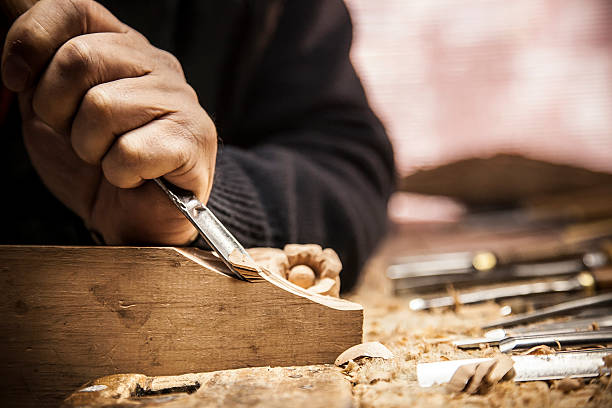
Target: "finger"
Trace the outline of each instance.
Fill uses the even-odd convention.
[[[33,97],[32,103],[34,112],[45,122],[58,132],[65,133],[69,130],[71,121],[80,104],[83,97],[89,89],[99,84],[123,78],[138,77],[151,72],[153,68],[150,56],[143,51],[144,47],[137,47],[139,40],[135,35],[112,33],[97,33],[73,38],[62,45],[52,59],[37,85]],[[56,103],[59,98],[62,103]]]
[[[210,192],[216,152],[216,136],[202,124],[193,127],[172,118],[171,114],[168,118],[158,119],[119,137],[102,160],[101,165],[106,179],[112,184],[121,188],[131,188],[139,186],[143,181],[163,176],[170,181],[180,187],[194,192],[201,200],[206,201]],[[205,112],[195,113],[182,112],[188,117],[205,116]]]
[[[116,137],[146,124],[153,120],[175,112],[180,106],[184,106],[190,97],[197,104],[193,91],[184,93],[174,92],[167,83],[150,76],[134,78],[128,78],[102,84],[91,88],[86,94],[81,103],[73,122],[70,136],[73,149],[81,159],[90,164],[98,164],[114,142]],[[183,84],[185,88],[189,88],[187,84]]]
[[[32,86],[57,49],[69,39],[83,34],[101,32],[126,32],[130,29],[113,16],[109,11],[99,4],[90,0],[41,0],[16,20],[7,34],[2,56],[2,78],[7,88],[16,92],[20,92]]]

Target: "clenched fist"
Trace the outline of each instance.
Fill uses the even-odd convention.
[[[193,191],[203,202],[207,202],[212,186],[217,145],[216,130],[210,118],[200,105],[193,89],[187,84],[180,64],[174,56],[151,45],[142,35],[119,21],[105,8],[91,0],[42,0],[17,20],[8,31],[2,57],[2,77],[6,87],[18,93],[23,125],[23,136],[32,164],[49,190],[59,199],[82,218],[88,227],[99,232],[108,244],[151,243],[175,245],[187,244],[197,236],[196,231],[150,179],[162,177],[182,188]]]

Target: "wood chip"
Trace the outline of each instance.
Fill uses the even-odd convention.
[[[513,375],[513,360],[509,357],[505,355],[500,355],[479,363],[467,364],[460,366],[455,372],[446,386],[447,391],[452,392],[459,392],[463,391],[469,394],[479,393],[483,394],[487,392],[496,384],[503,379],[510,379]]]
[[[393,353],[389,349],[379,342],[366,342],[353,346],[346,350],[337,357],[335,361],[335,365],[342,366],[350,361],[365,357],[376,358],[390,359],[394,357]]]
[[[514,362],[510,357],[504,354],[495,357],[497,363],[489,373],[485,376],[484,381],[489,385],[493,385],[499,382],[503,379],[509,379],[514,376],[514,372],[513,368]]]
[[[580,379],[576,378],[564,378],[560,380],[554,382],[554,388],[564,392],[565,393],[579,389],[584,386],[584,382]]]
[[[463,391],[466,387],[468,383],[474,375],[476,371],[478,365],[476,362],[471,364],[465,364],[461,366],[456,370],[451,379],[446,385],[447,391],[452,392],[459,392]]]
[[[320,279],[316,284],[308,288],[308,291],[314,293],[322,295],[326,295],[330,296],[339,297],[340,282],[340,278],[336,277],[335,279],[327,278]]]
[[[473,394],[477,392],[481,387],[483,380],[497,364],[499,362],[495,359],[487,361],[477,364],[476,370],[469,383],[465,391],[465,392],[469,394]]]

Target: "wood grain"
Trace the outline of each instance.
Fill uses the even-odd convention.
[[[330,363],[345,349],[362,341],[363,310],[360,305],[338,299],[310,294],[279,278],[257,283],[242,282],[224,275],[224,265],[211,255],[202,251],[167,248],[0,246],[3,297],[0,303],[2,337],[1,342],[0,372],[4,380],[0,392],[2,406],[40,406],[57,405],[57,401],[87,381],[110,374],[136,372],[154,376],[258,366],[280,366]]]
[[[166,377],[149,377],[137,374],[108,376],[91,382],[77,390],[64,401],[63,408],[89,407],[130,406],[130,404],[145,407],[188,407],[197,408],[227,406],[236,407],[244,407],[349,408],[354,406],[350,381],[336,367],[325,365],[297,367],[259,367]]]

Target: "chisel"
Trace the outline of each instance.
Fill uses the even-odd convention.
[[[606,345],[612,343],[612,329],[607,328],[602,330],[551,334],[533,335],[517,337],[510,337],[499,342],[499,350],[505,353],[517,350],[528,349],[534,347],[543,345],[555,348],[557,347],[576,346],[585,346]]]
[[[392,281],[394,293],[422,291],[431,291],[445,288],[448,284],[452,284],[456,287],[532,278],[543,278],[555,276],[575,274],[588,270],[600,268],[606,265],[610,261],[607,253],[603,251],[590,251],[569,257],[535,261],[528,263],[505,264],[499,265],[496,255],[491,252],[480,252],[475,254],[464,252],[402,258],[403,262],[390,265],[387,270],[387,277]]]
[[[570,314],[580,310],[597,306],[612,304],[612,293],[605,293],[599,295],[587,297],[586,298],[565,302],[530,313],[525,313],[501,320],[493,322],[482,327],[484,329],[491,329],[497,327],[508,327],[531,322],[554,316],[565,314]]]
[[[438,307],[454,306],[456,303],[463,304],[469,304],[513,297],[524,296],[538,294],[560,292],[568,292],[580,290],[585,290],[591,293],[595,288],[604,289],[612,287],[612,267],[608,267],[586,272],[582,272],[572,278],[559,280],[527,283],[510,285],[500,287],[469,292],[461,293],[456,296],[446,296],[428,299],[420,298],[415,298],[410,301],[409,306],[412,310],[423,310]]]
[[[498,346],[503,342],[512,339],[518,339],[536,336],[553,336],[559,334],[586,332],[591,332],[595,329],[612,329],[612,315],[607,315],[596,318],[571,320],[566,322],[550,324],[535,325],[516,328],[509,330],[499,329],[491,330],[485,333],[484,337],[470,338],[465,338],[453,341],[452,344],[461,349],[467,349],[478,348],[485,345],[492,346]]]

